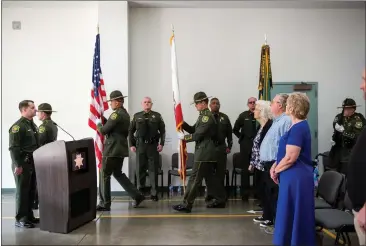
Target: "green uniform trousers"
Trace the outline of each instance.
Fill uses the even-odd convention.
[[[200,187],[203,179],[205,178],[206,182],[211,189],[215,191],[214,199],[216,199],[218,203],[225,203],[225,191],[224,187],[219,179],[217,175],[213,175],[216,169],[217,162],[195,162],[193,166],[192,174],[189,178],[186,190],[183,201],[186,205],[190,207],[193,205],[194,201],[198,194],[199,187]]]
[[[16,186],[16,214],[15,219],[18,221],[28,221],[34,219],[33,208],[33,204],[35,199],[36,187],[36,182],[35,169],[33,163],[31,164],[25,164],[23,167],[23,172],[19,175],[14,175],[15,182]],[[12,170],[14,170],[16,166],[12,165]]]
[[[157,143],[139,143],[137,150],[137,163],[136,167],[137,189],[141,189],[145,188],[147,173],[150,181],[151,189],[151,196],[157,196],[158,178],[159,156],[157,149]]]
[[[134,199],[139,198],[140,194],[136,188],[122,171],[123,164],[124,158],[122,157],[103,157],[102,166],[101,170],[99,172],[99,195],[100,199],[99,206],[107,208],[110,208],[111,204],[111,185],[110,183],[111,177],[112,174],[118,182],[128,194],[128,195]]]
[[[211,198],[220,197],[225,197],[225,200],[227,195],[225,189],[225,174],[227,166],[227,154],[224,152],[220,151],[217,155],[217,162],[216,169],[214,174],[212,174],[216,176],[216,179],[212,179],[209,181],[205,180],[207,187],[207,197],[213,197]],[[216,184],[212,184],[209,182],[213,180],[218,183]],[[218,189],[214,187],[221,186],[224,188],[222,189]],[[220,195],[219,191],[220,193],[223,189],[224,193]]]

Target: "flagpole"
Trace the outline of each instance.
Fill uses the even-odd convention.
[[[186,176],[184,175],[182,180],[183,186],[182,184],[183,188],[183,193],[185,194],[186,189],[185,184],[185,180]],[[178,153],[182,154],[181,153],[181,145],[183,140],[179,140],[178,143]],[[175,39],[174,26],[172,23],[171,26],[172,35]],[[182,158],[179,154],[179,162],[182,162]],[[179,131],[183,132],[181,128],[180,127]],[[185,171],[186,170],[182,171],[185,172]],[[180,166],[182,166],[181,164]],[[175,43],[175,40],[174,41]]]
[[[185,182],[186,175],[184,175],[182,180],[183,186],[182,184],[183,188],[183,193],[184,195],[186,191]],[[178,143],[178,150],[180,154],[181,152],[181,145],[183,140],[179,140]],[[174,26],[172,23],[171,26],[172,33],[175,39]],[[183,132],[182,128],[178,129],[182,132]],[[180,158],[179,158],[181,162],[182,160],[181,156]],[[185,169],[183,172],[185,173]],[[174,41],[175,43],[175,40]]]

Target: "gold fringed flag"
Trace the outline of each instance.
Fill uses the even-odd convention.
[[[260,73],[259,78],[259,84],[258,88],[259,92],[259,97],[258,95],[259,100],[266,100],[270,101],[271,99],[272,79],[271,64],[270,59],[270,49],[269,45],[263,45],[261,51]]]

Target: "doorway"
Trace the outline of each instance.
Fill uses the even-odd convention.
[[[311,142],[312,146],[311,152],[313,160],[318,153],[318,82],[309,82],[305,83],[301,82],[278,82],[273,84],[273,88],[271,92],[271,99],[273,99],[276,94],[283,93],[291,93],[296,91],[306,93],[310,100],[310,111],[308,115],[308,122],[310,127],[312,138]]]

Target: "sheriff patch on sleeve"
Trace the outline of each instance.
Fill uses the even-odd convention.
[[[363,126],[363,122],[361,121],[357,121],[355,125],[355,127],[361,129]]]
[[[188,134],[190,135],[185,135],[184,137],[184,141],[185,140],[187,141],[192,140],[192,134]]]
[[[12,133],[16,133],[19,132],[20,127],[18,125],[14,125],[11,130]]]
[[[44,133],[45,131],[45,127],[44,126],[40,126],[39,129],[39,133]]]
[[[203,124],[204,123],[208,122],[209,118],[208,116],[203,116],[202,119]]]
[[[113,121],[114,120],[118,117],[117,113],[112,113],[110,117]]]

